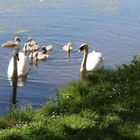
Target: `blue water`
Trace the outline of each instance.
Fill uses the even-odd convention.
[[[94,49],[103,53],[104,57],[104,63],[105,67],[115,67],[115,65],[120,65],[124,63],[129,63],[133,56],[140,53],[140,25],[139,27],[140,19],[140,0],[131,1],[133,0],[69,0],[12,0],[8,1],[2,0],[0,2],[0,45],[8,40],[13,40],[16,35],[20,36],[21,40],[21,49],[28,37],[31,37],[41,45],[48,43],[54,45],[54,50],[49,53],[49,59],[44,62],[39,62],[37,67],[32,68],[28,75],[27,80],[24,86],[17,89],[17,98],[18,104],[23,104],[31,103],[34,108],[38,107],[48,101],[50,97],[54,96],[59,89],[61,87],[67,83],[79,79],[79,69],[83,54],[79,54],[77,51],[82,42],[88,42],[90,50]],[[12,49],[0,48],[0,114],[4,114],[10,106],[10,104],[12,89],[7,78],[7,69],[12,53]],[[70,41],[73,43],[73,50],[70,62],[67,58],[66,53],[62,51],[62,46]]]

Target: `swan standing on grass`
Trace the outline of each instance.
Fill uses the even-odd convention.
[[[98,52],[95,52],[94,50],[90,53],[88,53],[88,44],[86,43],[84,43],[80,46],[79,51],[80,52],[84,50],[84,54],[80,69],[80,72],[83,77],[85,75],[87,71],[93,71],[101,69],[103,66],[103,58],[102,53]]]
[[[67,52],[68,59],[69,57],[70,59],[70,54],[73,48],[72,47],[72,43],[71,42],[67,42],[69,43],[63,46],[63,50]]]
[[[21,41],[19,37],[17,37],[19,36],[15,37],[15,41],[9,41],[1,45],[3,48],[10,48],[19,47],[19,45],[20,41]]]

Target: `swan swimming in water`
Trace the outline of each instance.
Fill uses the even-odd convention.
[[[28,65],[27,59],[24,53],[23,52],[19,52],[19,50],[15,49],[13,53],[13,55],[9,63],[8,67],[7,76],[8,74],[8,79],[12,79],[16,78],[15,79],[17,78],[18,80],[18,77],[21,81],[21,77],[26,77],[29,71],[29,63]]]
[[[53,49],[53,45],[43,45],[42,48],[46,48],[47,52],[54,50]]]
[[[29,56],[30,60],[34,60],[32,59],[39,60],[47,60],[48,58],[47,50],[46,47],[44,47],[42,48],[43,52],[33,51],[32,50]]]
[[[73,48],[72,47],[72,43],[70,42],[67,43],[69,44],[64,45],[62,49],[67,52],[67,54],[68,58],[70,58],[70,54]]]
[[[26,81],[26,78],[29,70],[28,63],[26,63],[26,58],[24,54],[25,53],[19,52],[19,49],[17,48],[15,48],[13,54],[13,55],[10,61],[8,66],[8,70],[7,72],[8,78],[13,89],[12,92],[12,103],[15,104],[16,104],[17,87],[18,86],[23,86],[25,81]]]
[[[88,44],[86,43],[84,43],[80,46],[79,51],[80,52],[84,50],[84,54],[80,69],[81,76],[82,75],[84,74],[88,71],[93,71],[101,69],[103,66],[103,57],[101,52],[95,52],[94,50],[90,53],[88,53]]]
[[[19,45],[20,41],[21,41],[19,37],[17,37],[19,36],[15,37],[15,41],[9,41],[1,45],[3,48],[10,48],[19,47]]]
[[[30,36],[27,41],[24,45],[23,50],[24,52],[33,51],[31,50],[36,51],[40,49],[40,47],[36,41],[32,40],[32,38]]]

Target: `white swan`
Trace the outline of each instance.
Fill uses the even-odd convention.
[[[21,41],[19,37],[17,37],[19,36],[15,37],[15,41],[9,41],[1,45],[3,48],[13,48],[18,46],[19,48],[19,45],[20,41]]]
[[[72,47],[72,43],[70,42],[67,43],[69,44],[64,45],[62,49],[67,52],[67,54],[68,58],[70,58],[70,54],[73,48]]]
[[[88,53],[88,44],[86,43],[84,43],[80,46],[79,51],[80,52],[84,50],[84,54],[80,69],[80,73],[83,74],[84,74],[88,71],[94,71],[102,68],[103,66],[103,58],[102,53],[98,52],[95,52],[94,50],[90,53]]]
[[[16,74],[17,76],[18,77],[22,77],[27,75],[29,71],[29,67],[26,56],[25,55],[23,52],[18,52],[18,50],[14,50],[13,56],[12,57],[9,63],[8,67],[7,76],[8,74],[8,79],[12,79]]]

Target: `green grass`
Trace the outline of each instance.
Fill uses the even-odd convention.
[[[129,65],[124,65],[116,69],[118,70],[104,70],[98,71],[88,75],[82,80],[76,81],[69,84],[59,90],[56,97],[53,97],[47,104],[36,110],[32,110],[30,105],[24,108],[19,108],[11,110],[10,112],[0,119],[0,140],[66,140],[140,140],[140,61],[135,60]]]

